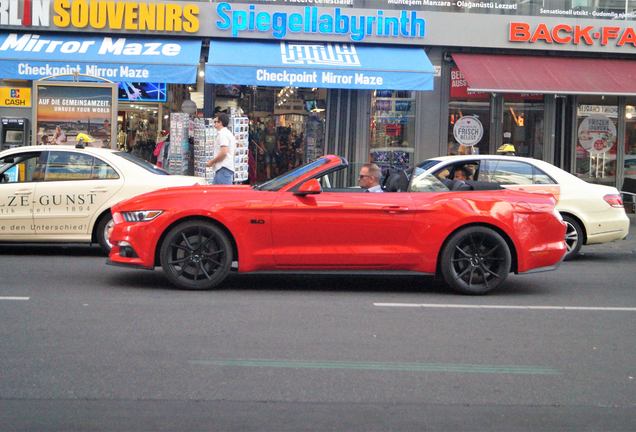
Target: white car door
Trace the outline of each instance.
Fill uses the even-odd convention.
[[[0,159],[0,240],[26,240],[34,234],[33,223],[33,198],[37,173],[38,160],[42,152],[31,152],[11,155]]]
[[[123,179],[115,169],[97,157],[80,151],[62,150],[48,152],[44,174],[44,180],[36,185],[33,213],[36,233],[39,238],[59,238],[80,240],[90,238],[92,230],[91,223],[97,212],[101,212],[107,205],[109,200],[123,187]]]

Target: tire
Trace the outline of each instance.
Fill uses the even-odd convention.
[[[510,272],[511,262],[511,254],[508,245],[502,236],[490,228],[474,226],[462,229],[451,236],[443,249],[440,260],[441,273],[446,283],[454,290],[462,294],[477,295],[483,295],[494,289],[498,288],[505,280]]]
[[[188,221],[180,224],[171,229],[166,236],[161,246],[160,253],[160,262],[165,274],[171,283],[180,289],[197,290],[205,290],[214,288],[222,282],[229,273],[233,256],[232,246],[226,234],[214,224],[204,221]]]
[[[582,245],[583,241],[583,232],[580,224],[573,217],[566,215],[562,215],[563,219],[567,226],[565,238],[567,249],[564,259],[565,261],[573,259],[578,255]]]
[[[113,221],[110,211],[108,213],[101,217],[96,226],[96,239],[103,251],[108,255],[110,252],[112,246],[108,239],[108,231],[111,227],[112,229]]]

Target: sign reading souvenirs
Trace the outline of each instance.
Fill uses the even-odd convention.
[[[229,82],[245,85],[313,87],[324,88],[374,89],[391,88],[389,89],[432,90],[434,69],[422,49],[395,47],[391,48],[362,46],[344,43],[334,43],[258,42],[226,41],[221,40],[212,42],[205,76],[206,82],[220,84]]]
[[[75,29],[149,31],[196,33],[199,29],[199,5],[195,2],[191,3],[179,2],[170,3],[141,1],[81,0],[0,0],[0,25],[26,27],[50,27],[52,22],[53,26],[62,29],[71,28]]]
[[[83,37],[60,35],[49,35],[8,33],[0,35],[0,76],[9,79],[27,79],[34,80],[54,75],[83,74],[105,78],[114,81],[159,82],[170,82],[187,83],[196,81],[196,69],[186,63],[198,64],[201,41],[190,41],[89,36]]]

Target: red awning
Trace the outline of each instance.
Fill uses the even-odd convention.
[[[518,55],[494,55],[457,53],[452,56],[468,83],[469,90],[479,92],[510,93],[580,94],[605,95],[636,95],[636,61],[629,60],[526,56]]]

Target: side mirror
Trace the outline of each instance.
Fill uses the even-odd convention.
[[[313,194],[320,194],[322,191],[321,185],[317,179],[313,178],[301,184],[298,188],[294,193],[295,195],[299,195],[303,196]]]
[[[2,183],[8,183],[9,181],[9,176],[6,174],[2,174],[2,178],[1,176],[0,181]]]

